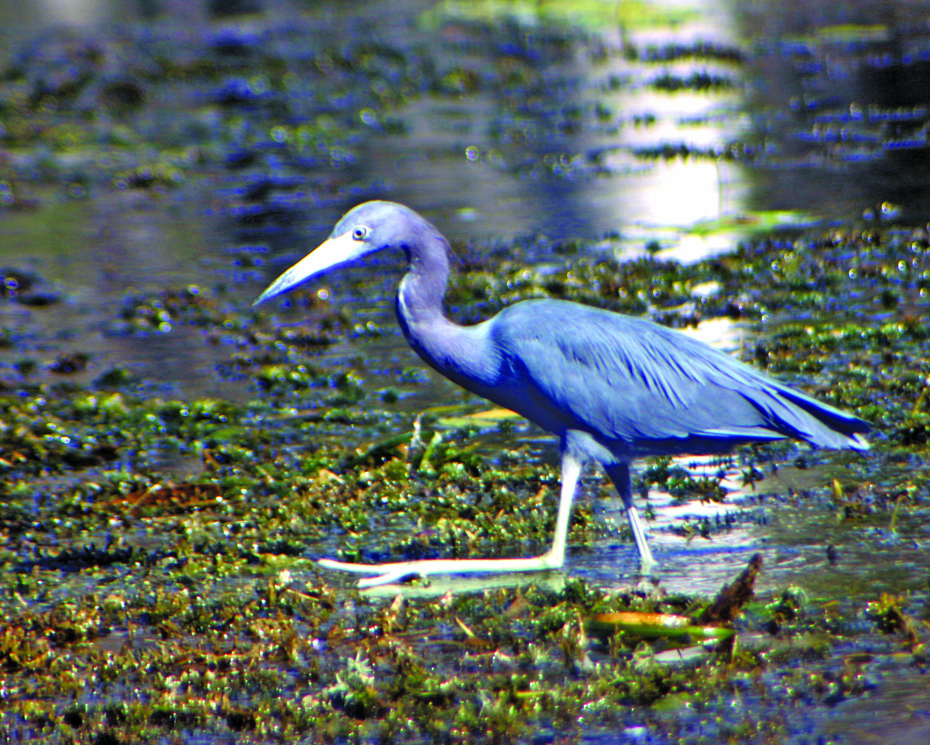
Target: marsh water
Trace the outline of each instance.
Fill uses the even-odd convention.
[[[15,329],[21,344],[0,354],[6,366],[27,354],[41,362],[37,377],[55,378],[41,366],[65,352],[87,353],[90,363],[70,379],[85,384],[116,365],[133,371],[153,396],[248,401],[250,381],[216,375],[230,350],[202,342],[202,329],[181,325],[129,337],[113,326],[129,296],[169,288],[216,287],[244,309],[272,278],[324,238],[342,211],[365,198],[389,198],[415,207],[458,245],[479,251],[512,239],[525,241],[527,263],[542,270],[565,260],[554,248],[579,239],[587,255],[627,259],[650,255],[689,263],[728,252],[760,230],[782,226],[898,220],[914,225],[930,223],[929,91],[924,90],[930,35],[917,3],[756,3],[670,0],[647,4],[655,21],[639,24],[585,17],[526,17],[512,23],[512,38],[485,39],[473,29],[483,4],[434,4],[423,2],[269,4],[260,15],[216,17],[188,3],[142,4],[130,14],[121,3],[94,2],[0,6],[3,58],[29,57],[29,48],[55,29],[71,26],[115,46],[127,28],[150,28],[153,39],[199,48],[230,38],[229,46],[270,45],[299,57],[295,28],[320,36],[381,44],[436,58],[448,71],[442,91],[422,90],[377,114],[360,103],[363,125],[327,160],[293,159],[273,145],[288,133],[236,138],[230,132],[263,128],[261,80],[239,99],[222,86],[161,91],[132,126],[157,138],[172,138],[191,161],[209,152],[184,180],[160,190],[107,189],[93,175],[97,166],[112,173],[112,154],[97,146],[106,138],[120,138],[120,117],[101,114],[100,141],[50,152],[0,152],[18,168],[39,172],[54,160],[62,180],[36,178],[30,188],[31,208],[0,212],[0,262],[35,273],[61,300],[46,310],[11,304],[0,306],[0,325]],[[751,488],[740,483],[737,463],[728,470],[730,497],[723,505],[679,504],[665,494],[652,494],[654,548],[662,565],[661,583],[672,592],[712,594],[761,549],[766,563],[759,592],[796,585],[821,598],[902,593],[924,587],[930,566],[922,514],[901,515],[893,532],[884,515],[850,530],[837,525],[834,505],[816,490],[860,466],[850,454],[827,457],[812,468],[793,467],[795,452]],[[326,281],[331,303],[379,329],[379,334],[343,340],[321,353],[317,366],[337,366],[362,357],[373,378],[383,369],[420,368],[427,383],[406,388],[398,408],[410,414],[464,396],[417,360],[393,324],[391,294],[402,269],[394,256],[377,267],[348,269]],[[897,722],[896,711],[930,710],[930,696],[894,682],[879,687],[869,701],[846,704],[848,717],[825,716],[813,729],[842,742],[870,742],[871,717]],[[636,580],[635,549],[605,532],[602,542],[570,555],[568,570],[610,588]],[[759,329],[720,319],[691,331],[728,351],[739,354]],[[220,143],[209,140],[222,90],[242,106],[240,120]],[[529,432],[532,456],[555,461],[555,445]],[[603,524],[622,523],[618,505],[607,498],[596,507]],[[302,310],[283,303],[277,310],[280,323],[299,324]],[[441,12],[463,14],[460,24],[437,22]],[[486,450],[515,447],[502,437],[490,439]],[[582,500],[595,491],[599,477],[590,473]],[[240,163],[240,152],[260,138],[264,143]],[[683,539],[681,525],[711,526]],[[897,670],[890,677],[908,681],[913,673]],[[175,474],[198,465],[175,463]],[[539,76],[529,88],[527,68]],[[771,326],[797,319],[769,318]]]

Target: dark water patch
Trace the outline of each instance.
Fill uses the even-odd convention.
[[[789,41],[782,38],[764,47],[751,64],[767,65],[779,57],[779,75],[770,77],[768,86],[755,92],[756,97],[781,111],[791,112],[785,117],[759,114],[760,132],[778,130],[779,146],[767,152],[766,166],[778,169],[780,164],[809,169],[817,183],[800,184],[802,200],[818,192],[823,198],[826,183],[833,182],[832,195],[843,215],[888,201],[917,221],[929,213],[919,176],[925,145],[927,91],[922,81],[928,43],[924,29],[906,19],[918,8],[902,6],[898,24],[886,24],[884,19],[874,16],[867,23],[831,26],[827,14],[821,20],[798,14],[798,35]],[[767,17],[753,16],[762,39],[785,18],[777,13]],[[787,191],[785,205],[793,203]],[[774,186],[782,194],[783,185]]]
[[[651,86],[661,91],[674,92],[685,90],[703,91],[725,89],[734,87],[733,79],[705,72],[695,72],[683,78],[666,73],[652,81]]]
[[[120,548],[107,546],[99,549],[95,544],[75,549],[68,549],[55,553],[41,551],[37,549],[34,557],[15,566],[12,571],[27,573],[36,568],[67,573],[84,571],[91,568],[124,565],[151,564],[160,560],[163,556],[146,552],[130,546]]]
[[[665,63],[678,61],[684,59],[713,60],[736,65],[741,64],[746,61],[747,55],[745,51],[736,46],[724,46],[708,41],[698,41],[691,44],[675,43],[669,43],[664,45],[650,44],[641,49],[630,47],[626,49],[627,54],[645,62],[656,63]]]

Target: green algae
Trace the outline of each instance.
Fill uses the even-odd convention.
[[[202,288],[135,296],[119,312],[128,333],[173,333],[179,324],[202,329],[205,342],[220,327],[240,372],[254,378],[254,400],[244,406],[216,400],[158,400],[136,393],[137,381],[115,369],[89,386],[32,384],[25,376],[0,395],[5,535],[0,601],[10,619],[0,640],[0,670],[11,696],[3,721],[35,737],[147,742],[181,729],[220,739],[230,736],[379,740],[525,741],[535,732],[617,727],[632,716],[661,732],[687,732],[666,716],[684,707],[711,717],[724,696],[764,684],[773,703],[758,704],[754,721],[716,723],[719,737],[780,737],[782,702],[826,705],[867,694],[875,684],[859,662],[836,669],[828,661],[850,643],[883,655],[899,649],[922,665],[926,633],[912,615],[919,596],[817,600],[794,590],[746,608],[733,646],[702,651],[686,668],[664,662],[672,640],[589,634],[585,623],[599,614],[627,611],[700,615],[706,600],[605,592],[574,578],[554,593],[528,580],[516,588],[389,602],[348,589],[316,570],[304,547],[336,532],[335,554],[350,559],[515,555],[542,550],[551,538],[558,476],[552,466],[504,456],[490,465],[476,447],[494,428],[442,410],[425,414],[413,430],[371,391],[371,382],[351,369],[321,376],[314,361],[328,346],[306,341],[354,331],[319,318],[288,334],[276,332],[262,312],[244,324],[228,301]],[[925,448],[926,407],[922,374],[928,339],[912,302],[902,317],[865,323],[857,308],[882,306],[881,292],[891,286],[904,299],[921,291],[926,253],[911,230],[786,233],[744,246],[735,254],[687,267],[649,259],[625,264],[577,258],[564,270],[543,274],[525,270],[473,271],[457,278],[451,299],[489,312],[527,296],[568,297],[616,309],[641,296],[684,326],[695,311],[682,307],[696,285],[714,281],[720,289],[700,302],[701,316],[733,315],[763,323],[752,356],[774,371],[820,379],[819,395],[871,417],[882,426],[873,447],[887,459]],[[920,467],[881,478],[889,500],[869,503],[869,512],[918,509],[925,503],[927,474]],[[666,459],[653,462],[641,479],[691,499],[722,498],[716,479],[696,479]],[[573,514],[569,543],[583,547],[604,530],[583,502]],[[198,464],[187,481],[172,482],[159,475],[159,458],[170,450]],[[281,396],[321,389],[314,411],[280,409]],[[838,508],[853,517],[864,503],[856,490],[833,493]],[[371,445],[356,447],[345,440],[346,424],[371,431]],[[803,317],[814,304],[818,321],[774,322],[776,317]],[[839,307],[830,300],[839,287],[854,302]],[[840,271],[840,257],[852,257],[857,271]],[[815,302],[804,288],[829,287]]]
[[[541,26],[571,23],[575,26],[592,29],[602,29],[606,25],[621,28],[661,28],[674,27],[697,18],[697,10],[684,6],[673,8],[639,0],[629,0],[619,3],[606,3],[599,0],[576,0],[570,3],[546,1],[506,0],[501,2],[462,2],[458,0],[443,0],[423,16],[423,22],[432,25],[451,19],[481,20],[486,23],[515,18]]]
[[[769,662],[766,654],[723,648],[699,664],[700,673],[656,662],[653,649],[638,640],[625,643],[616,636],[596,643],[585,634],[581,620],[592,613],[634,608],[681,610],[680,602],[606,596],[576,580],[557,595],[528,584],[522,589],[424,601],[398,599],[388,603],[355,597],[350,611],[342,606],[339,591],[313,582],[300,582],[282,572],[275,580],[250,582],[251,592],[226,592],[209,601],[186,591],[137,590],[60,606],[54,614],[17,614],[0,647],[4,673],[33,681],[28,693],[20,686],[14,708],[35,734],[110,733],[119,740],[156,737],[180,726],[219,738],[243,729],[260,738],[278,735],[329,740],[352,735],[369,742],[386,737],[402,740],[450,736],[453,741],[498,742],[502,736],[522,741],[541,727],[560,728],[582,716],[593,730],[622,723],[634,707],[647,707],[647,718],[662,728],[664,713],[685,705],[699,711],[735,689],[749,690]],[[841,678],[790,670],[781,679],[765,681],[774,697],[826,699],[859,695],[871,687],[854,666]],[[781,630],[778,639],[795,639],[779,653],[785,662],[813,652],[810,632]],[[42,703],[52,679],[79,701],[59,708]],[[817,609],[799,616],[799,628],[817,628]],[[777,720],[760,720],[758,729],[777,728]],[[753,611],[753,623],[765,622],[765,611]],[[446,658],[457,661],[451,668],[435,663]],[[146,685],[139,687],[139,668],[145,669]],[[87,671],[80,677],[65,672],[76,667]]]
[[[24,345],[17,363],[3,367],[0,394],[0,565],[2,732],[11,741],[122,743],[198,738],[217,741],[515,742],[614,736],[633,723],[669,740],[774,742],[790,738],[789,714],[869,696],[878,684],[875,659],[923,670],[927,592],[845,596],[844,584],[822,599],[790,586],[747,607],[731,647],[703,649],[686,665],[670,661],[671,642],[591,634],[585,623],[596,614],[628,611],[700,615],[709,601],[630,589],[612,593],[574,577],[554,591],[530,577],[516,587],[430,598],[359,595],[344,578],[317,571],[312,559],[323,553],[356,560],[525,554],[546,549],[553,531],[558,472],[521,441],[531,434],[521,422],[484,427],[465,417],[485,406],[472,399],[452,412],[402,410],[403,397],[429,382],[423,370],[403,361],[388,369],[393,395],[364,362],[324,357],[338,342],[384,334],[378,324],[304,294],[294,303],[309,316],[298,326],[281,326],[274,311],[251,311],[222,291],[180,283],[173,289],[129,291],[107,319],[107,334],[140,341],[193,328],[195,341],[230,352],[219,379],[248,381],[247,403],[149,394],[150,382],[116,366],[89,382],[45,382],[34,350]],[[754,331],[742,357],[876,424],[873,455],[832,489],[828,480],[796,501],[824,496],[844,530],[881,523],[910,536],[928,501],[925,291],[929,284],[926,228],[865,222],[838,227],[765,230],[732,253],[690,266],[654,258],[625,262],[599,258],[585,241],[539,246],[478,246],[453,283],[448,300],[459,320],[474,321],[527,297],[564,297],[685,327],[719,316],[741,321]],[[75,93],[92,90],[93,73],[57,90],[30,90],[25,73],[13,71],[0,90],[2,144],[18,157],[35,147],[45,155],[0,166],[0,197],[5,217],[36,230],[26,211],[48,181],[69,190],[35,242],[64,247],[81,190],[136,191],[155,198],[219,167],[249,168],[266,148],[337,169],[352,161],[359,130],[389,123],[391,106],[427,91],[452,98],[517,85],[530,100],[547,82],[534,67],[504,54],[484,74],[371,43],[321,44],[300,67],[305,83],[273,54],[257,51],[258,64],[188,55],[157,39],[139,93],[159,78],[180,85],[215,83],[225,98],[203,116],[195,146],[173,126],[141,135],[123,121],[110,127],[76,105]],[[720,484],[657,460],[640,479],[687,499],[721,498]],[[580,499],[573,515],[569,543],[580,552],[613,531],[594,518],[592,505]],[[747,484],[789,452],[776,446],[739,453]],[[567,108],[556,117],[566,133],[611,113],[595,106]],[[13,271],[2,297],[24,304],[39,278]],[[582,170],[578,160],[557,153],[533,168],[550,176]],[[717,151],[665,144],[643,157],[722,157]],[[295,89],[331,107],[293,124]],[[561,267],[534,268],[526,258],[552,251]],[[694,53],[664,48],[640,53],[645,62]],[[251,101],[265,117],[256,126],[235,107]],[[15,351],[22,338],[10,328],[2,342]],[[697,75],[691,89],[726,85]],[[268,215],[248,213],[241,224],[253,226]],[[707,524],[693,523],[693,533],[713,537]],[[535,50],[548,42],[538,36],[524,41]],[[246,89],[226,86],[242,73]],[[557,34],[549,50],[568,47]]]
[[[825,661],[852,638],[882,649],[881,643],[843,617],[859,614],[922,660],[922,630],[895,599],[880,597],[842,611],[789,594],[748,612],[744,627],[770,635],[766,651],[716,652],[699,663],[700,679],[652,660],[663,649],[588,639],[582,623],[591,613],[630,608],[654,613],[663,606],[650,599],[613,600],[574,581],[561,597],[526,588],[446,601],[405,600],[399,608],[328,585],[304,556],[305,546],[335,530],[343,536],[335,553],[349,559],[516,554],[541,550],[551,537],[557,475],[551,467],[506,457],[490,468],[473,446],[487,429],[437,411],[416,433],[390,410],[372,411],[371,383],[352,369],[322,375],[316,357],[341,334],[351,339],[356,324],[324,315],[296,329],[278,330],[263,312],[244,320],[227,300],[201,287],[127,299],[114,333],[171,333],[181,324],[203,329],[205,344],[217,329],[232,347],[230,368],[254,378],[256,401],[244,406],[213,400],[154,400],[135,393],[136,380],[116,368],[90,386],[29,384],[25,368],[1,399],[5,546],[3,603],[12,620],[2,638],[2,669],[16,702],[7,714],[33,734],[56,738],[112,736],[117,741],[156,739],[180,727],[222,737],[233,731],[264,739],[276,731],[322,739],[430,739],[452,730],[462,742],[524,737],[541,726],[560,730],[581,718],[591,731],[626,721],[633,706],[659,731],[674,729],[663,716],[683,706],[712,712],[719,695],[764,681],[786,701],[829,702],[865,695],[873,684],[860,666],[810,671],[810,659]],[[721,314],[763,324],[748,358],[776,372],[820,381],[816,393],[881,425],[875,449],[889,459],[926,448],[926,335],[916,301],[924,290],[927,256],[922,230],[850,228],[775,234],[743,246],[737,253],[689,266],[650,259],[621,264],[578,257],[563,269],[544,273],[506,264],[493,273],[477,267],[456,279],[449,299],[478,318],[525,297],[563,297],[630,312],[654,307],[674,326]],[[883,478],[886,501],[870,503],[869,511],[919,509],[926,499],[927,474],[918,467]],[[697,480],[657,460],[642,479],[693,499],[709,496]],[[171,483],[159,475],[158,455],[171,450],[198,463],[193,482]],[[773,718],[722,727],[730,737],[775,737],[781,725]],[[582,546],[601,531],[583,503],[573,517],[570,542]],[[315,412],[281,410],[280,397],[320,389]],[[371,428],[371,447],[347,446],[344,426]],[[860,511],[862,494],[842,496],[845,515]],[[401,368],[397,381],[417,386],[420,374]],[[695,297],[694,288],[711,281],[717,292]],[[886,292],[902,298],[888,319]],[[404,523],[384,531],[399,513]],[[43,485],[53,475],[67,483]]]

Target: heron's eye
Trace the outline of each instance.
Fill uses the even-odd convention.
[[[352,232],[352,238],[357,241],[364,240],[367,236],[369,232],[368,228],[364,226],[359,226],[354,228]]]

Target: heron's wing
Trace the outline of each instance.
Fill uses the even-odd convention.
[[[793,436],[824,446],[851,447],[850,436],[868,429],[864,422],[784,386],[703,343],[650,322],[569,303],[548,301],[522,303],[500,315],[494,333],[516,379],[526,388],[530,419],[561,416],[561,427],[583,429],[604,438],[658,452],[675,451],[690,445],[697,449],[717,450],[741,441]]]

